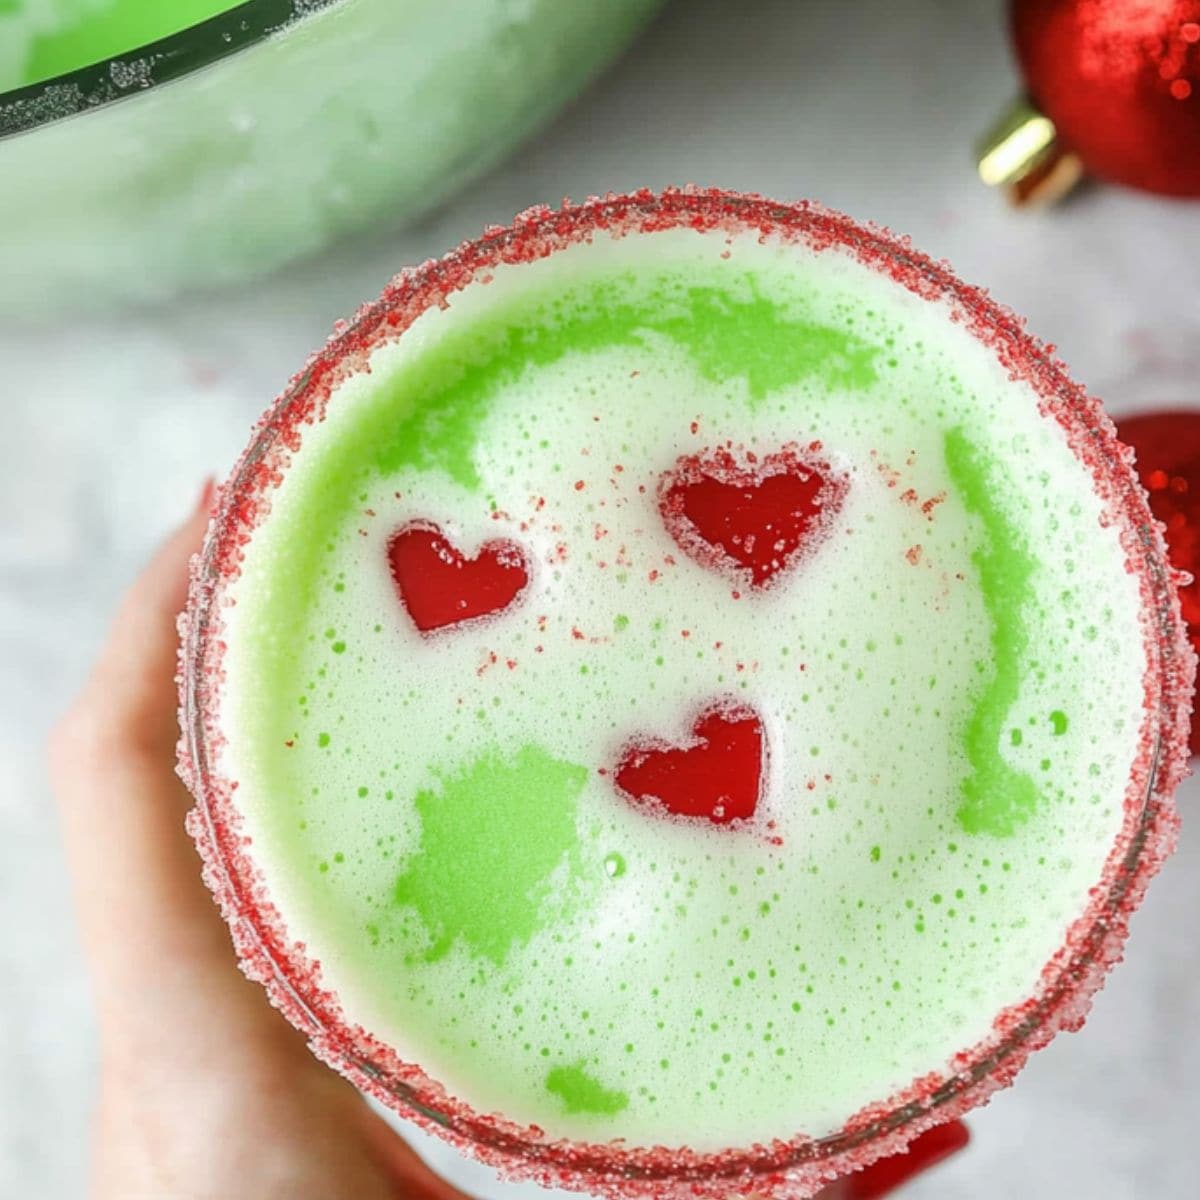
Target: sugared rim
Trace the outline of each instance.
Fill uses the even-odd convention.
[[[557,210],[538,206],[439,259],[401,273],[312,357],[262,419],[232,476],[220,491],[203,551],[193,563],[188,610],[181,619],[181,773],[197,800],[188,823],[203,858],[205,878],[231,928],[245,973],[264,984],[272,1001],[309,1039],[314,1052],[369,1094],[465,1151],[512,1176],[631,1200],[758,1192],[793,1198],[808,1197],[824,1183],[902,1149],[923,1130],[959,1116],[1011,1082],[1029,1056],[1062,1030],[1079,1028],[1108,970],[1121,956],[1130,915],[1173,845],[1179,824],[1172,793],[1186,772],[1188,723],[1195,659],[1187,641],[1160,525],[1153,520],[1127,450],[1097,401],[1072,382],[1050,348],[1028,335],[1015,315],[884,229],[861,225],[813,203],[782,204],[754,195],[691,188],[595,198]],[[707,1153],[676,1147],[593,1144],[550,1138],[541,1129],[476,1112],[364,1030],[349,1023],[304,946],[291,940],[254,861],[235,802],[236,782],[214,768],[221,742],[222,610],[248,544],[308,427],[322,420],[330,395],[381,346],[400,337],[421,313],[503,264],[530,263],[579,241],[680,229],[752,234],[821,251],[841,249],[925,300],[947,302],[952,316],[993,352],[1010,375],[1035,389],[1042,414],[1059,422],[1075,455],[1091,473],[1108,522],[1118,528],[1127,568],[1140,581],[1145,654],[1144,715],[1118,837],[1085,912],[1071,925],[1065,943],[1045,966],[1035,995],[999,1014],[989,1037],[891,1097],[857,1112],[838,1133]]]
[[[342,0],[247,0],[216,16],[158,40],[64,74],[0,94],[0,139],[139,95],[190,74],[259,43],[289,25]]]

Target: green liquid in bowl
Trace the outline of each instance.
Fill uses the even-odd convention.
[[[626,46],[663,0],[337,0],[261,0],[241,6],[150,57],[133,54],[87,73],[86,87],[59,83],[28,96],[0,95],[0,315],[40,320],[70,312],[162,303],[180,292],[239,284],[320,249],[347,231],[394,227],[425,213],[501,160],[578,93]],[[13,51],[13,0],[0,0],[0,89]],[[191,0],[187,11],[212,13],[229,5]],[[115,102],[96,104],[114,90],[122,94]]]
[[[0,0],[0,91],[35,84],[120,55],[183,30],[236,7],[239,0],[79,0]]]

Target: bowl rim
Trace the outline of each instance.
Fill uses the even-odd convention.
[[[172,34],[42,81],[0,92],[0,141],[72,117],[103,109],[122,101],[129,101],[256,46],[273,35],[345,0],[246,0],[217,15]]]
[[[229,481],[219,490],[204,548],[193,562],[188,608],[180,623],[180,772],[197,801],[187,821],[203,860],[205,877],[232,931],[244,972],[264,984],[273,1003],[308,1037],[314,1053],[393,1110],[508,1175],[627,1200],[682,1200],[709,1193],[809,1197],[825,1183],[903,1149],[921,1132],[962,1115],[1014,1080],[1030,1055],[1063,1030],[1079,1029],[1108,971],[1121,956],[1130,916],[1175,843],[1179,821],[1172,794],[1185,773],[1194,663],[1159,522],[1152,517],[1129,453],[1098,402],[1070,378],[1050,348],[1027,333],[1020,318],[883,228],[864,225],[812,202],[780,203],[753,194],[688,188],[611,195],[556,209],[536,207],[445,256],[401,273],[316,353],[264,415]],[[948,315],[988,348],[1013,379],[1032,387],[1044,418],[1057,421],[1104,504],[1104,519],[1117,526],[1127,569],[1139,580],[1144,661],[1142,724],[1124,801],[1122,825],[1089,901],[1044,969],[1032,995],[995,1016],[991,1033],[899,1092],[852,1114],[839,1132],[717,1151],[552,1139],[540,1129],[474,1111],[370,1034],[348,1022],[303,946],[291,941],[241,833],[232,779],[223,778],[214,762],[222,744],[219,716],[223,652],[221,613],[228,587],[239,575],[243,548],[270,509],[270,498],[307,427],[319,422],[334,391],[424,313],[501,265],[532,262],[585,239],[647,234],[679,228],[781,239],[817,253],[841,250],[923,299],[948,305]]]

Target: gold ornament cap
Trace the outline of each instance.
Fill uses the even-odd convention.
[[[1055,124],[1034,106],[1028,97],[1020,96],[1011,103],[992,128],[978,143],[976,152],[979,176],[986,185],[1001,189],[1012,204],[1018,207],[1048,206],[1058,202],[1074,189],[1084,176],[1084,168],[1080,158],[1059,146]]]

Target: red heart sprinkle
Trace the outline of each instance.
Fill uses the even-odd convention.
[[[662,479],[659,497],[660,511],[668,531],[684,551],[700,565],[731,573],[761,589],[822,539],[844,499],[848,481],[825,462],[811,456],[821,447],[813,442],[805,452],[792,444],[760,459],[754,453],[743,451],[740,462],[727,446],[683,458]]]
[[[434,524],[418,523],[404,527],[393,535],[388,544],[389,565],[400,597],[416,627],[423,633],[480,618],[509,607],[527,586],[529,575],[524,551],[512,541],[494,540],[483,544],[474,558],[466,558]]]
[[[753,817],[760,796],[765,757],[762,724],[756,713],[744,705],[726,703],[708,707],[694,721],[691,740],[680,747],[661,742],[628,745],[614,775],[616,786],[634,801],[648,802],[676,816],[706,819],[719,826]]]

